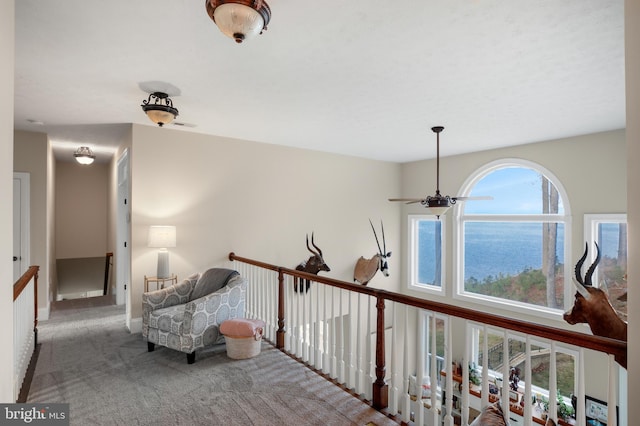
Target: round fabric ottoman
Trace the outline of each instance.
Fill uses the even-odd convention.
[[[264,321],[257,319],[252,319],[239,318],[224,321],[220,327],[220,331],[225,337],[227,352],[228,357],[234,359],[245,359],[255,357],[260,353],[261,347],[261,343],[265,325]]]

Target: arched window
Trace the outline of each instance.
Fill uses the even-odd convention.
[[[570,264],[565,257],[570,239],[570,218],[568,202],[565,191],[555,176],[538,164],[519,159],[505,159],[488,164],[472,175],[462,189],[462,194],[472,196],[493,196],[492,200],[465,201],[456,208],[456,241],[457,247],[456,266],[456,297],[470,298],[483,303],[498,304],[509,309],[531,308],[535,310],[556,313],[565,309],[565,300],[571,300],[571,283],[564,277],[570,277]]]

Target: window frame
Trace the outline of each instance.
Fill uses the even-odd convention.
[[[468,221],[505,222],[555,222],[564,224],[564,269],[565,281],[571,276],[571,241],[572,229],[571,210],[567,193],[559,179],[549,170],[537,163],[519,158],[504,158],[487,163],[470,174],[463,184],[459,193],[463,196],[468,196],[475,185],[482,179],[494,171],[505,168],[526,168],[531,169],[544,176],[555,186],[562,201],[564,213],[560,214],[464,214],[464,203],[455,204],[453,215],[453,229],[454,259],[453,275],[454,283],[453,298],[486,306],[521,313],[525,313],[558,321],[562,321],[562,314],[572,305],[574,289],[570,282],[565,282],[563,295],[564,299],[562,310],[494,297],[481,295],[465,291],[464,284],[464,234],[463,225]]]
[[[595,241],[599,243],[597,229],[599,224],[618,224],[622,223],[627,224],[627,214],[621,213],[609,214],[602,213],[598,214],[584,214],[584,236],[585,242],[588,242],[590,249],[585,263],[592,264],[595,260],[595,253],[591,246],[591,242]],[[598,268],[597,267],[594,276],[594,283],[600,283],[600,280]],[[628,226],[627,228],[627,239],[628,237]]]
[[[439,218],[435,215],[423,214],[409,214],[407,222],[408,242],[408,252],[410,255],[408,262],[408,289],[427,293],[435,295],[445,296],[447,294],[446,275],[446,231],[447,219],[445,215],[441,215]],[[441,225],[441,245],[440,286],[418,282],[418,265],[415,258],[419,255],[417,232],[417,223],[423,220],[440,221]]]
[[[585,263],[591,265],[595,260],[596,254],[592,247],[592,242],[595,241],[600,243],[599,239],[598,228],[599,224],[619,224],[623,223],[628,225],[627,218],[627,213],[615,213],[611,214],[605,213],[600,213],[598,214],[584,214],[584,236],[585,242],[589,243],[589,252]],[[600,268],[597,267],[592,278],[594,285],[601,286]],[[614,303],[614,309],[618,312],[628,316],[628,306],[626,311],[623,312],[618,310]],[[628,226],[627,227],[627,247],[628,245]],[[602,243],[598,245],[602,248]],[[628,289],[628,283],[627,281],[627,291]]]

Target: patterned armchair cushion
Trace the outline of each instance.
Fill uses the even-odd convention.
[[[227,285],[229,279],[238,274],[238,272],[233,270],[221,268],[211,268],[202,274],[197,281],[190,296],[190,300],[195,300],[217,291]]]
[[[197,273],[191,275],[178,284],[154,291],[143,293],[142,300],[143,310],[142,317],[143,321],[142,332],[143,337],[147,337],[149,332],[149,327],[150,313],[156,310],[172,306],[181,305],[188,302],[195,285],[201,274]]]
[[[185,311],[183,305],[178,305],[159,309],[151,312],[149,318],[149,326],[165,332],[172,332],[181,335],[184,316]]]

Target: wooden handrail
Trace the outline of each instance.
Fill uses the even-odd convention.
[[[508,329],[517,332],[573,345],[617,356],[626,356],[627,350],[627,342],[543,325],[475,310],[458,306],[400,294],[384,290],[372,288],[330,278],[315,275],[287,268],[280,267],[238,256],[230,252],[229,259],[284,273],[296,277],[308,279],[324,284],[387,300],[412,306],[486,324]]]
[[[113,256],[113,252],[107,252],[105,258],[105,267],[104,276],[103,295],[107,296],[108,291],[109,277],[110,268],[111,264],[111,260]]]
[[[34,277],[37,285],[37,277],[39,269],[39,266],[34,265],[29,267],[25,273],[14,283],[13,288],[13,302],[17,299],[21,293],[31,280]]]

